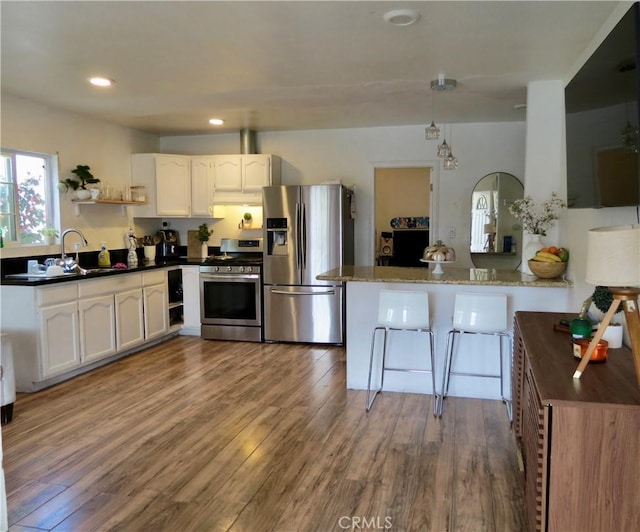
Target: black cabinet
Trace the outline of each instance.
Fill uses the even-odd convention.
[[[169,309],[169,323],[170,327],[179,326],[183,324],[183,293],[182,270],[179,268],[168,271],[168,287]]]

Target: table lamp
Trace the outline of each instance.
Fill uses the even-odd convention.
[[[637,379],[640,387],[640,314],[638,310],[638,296],[640,292],[640,225],[623,225],[591,229],[588,234],[586,268],[586,282],[598,286],[607,286],[613,295],[613,300],[598,329],[581,360],[573,376],[574,380],[580,378],[605,330],[617,309],[622,304],[630,337]]]

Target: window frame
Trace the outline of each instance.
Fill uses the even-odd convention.
[[[60,227],[60,215],[58,193],[58,155],[10,148],[0,147],[0,154],[4,157],[9,157],[11,166],[8,184],[13,188],[12,196],[13,212],[5,213],[14,217],[16,236],[3,234],[3,244],[7,247],[25,247],[46,245],[44,237],[39,241],[26,243],[22,241],[22,233],[20,229],[20,214],[18,188],[17,157],[22,156],[42,159],[44,163],[44,202],[46,206],[45,227]]]

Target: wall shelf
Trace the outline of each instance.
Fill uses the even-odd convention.
[[[108,205],[117,205],[121,206],[122,210],[122,215],[125,216],[126,214],[126,207],[129,206],[142,205],[146,205],[146,202],[134,201],[115,200],[105,199],[97,199],[83,200],[73,199],[71,200],[74,205],[75,211],[75,215],[79,217],[80,211],[80,205],[95,205],[99,204]]]

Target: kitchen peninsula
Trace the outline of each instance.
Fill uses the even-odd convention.
[[[567,312],[569,308],[571,281],[563,279],[541,279],[514,270],[472,269],[457,268],[443,263],[444,274],[436,275],[431,269],[378,266],[345,266],[320,274],[317,279],[346,282],[347,389],[367,389],[371,335],[377,321],[378,293],[383,289],[428,291],[432,326],[435,336],[436,386],[440,386],[443,373],[445,338],[451,326],[455,293],[459,292],[504,293],[508,295],[508,314],[512,323],[515,312],[522,310]],[[497,357],[493,354],[497,348],[496,339],[492,337],[474,336],[471,345],[469,335],[457,341],[456,357],[465,357],[465,367],[475,373],[497,373]],[[389,337],[389,347],[393,363],[398,367],[424,367],[426,347],[414,333],[397,333]],[[457,376],[451,379],[449,394],[454,396],[496,399],[500,398],[499,382],[495,379]],[[385,375],[384,390],[419,393],[432,393],[429,375],[423,374],[390,372]],[[510,382],[505,382],[505,390],[510,390]],[[492,355],[485,357],[484,352]]]

